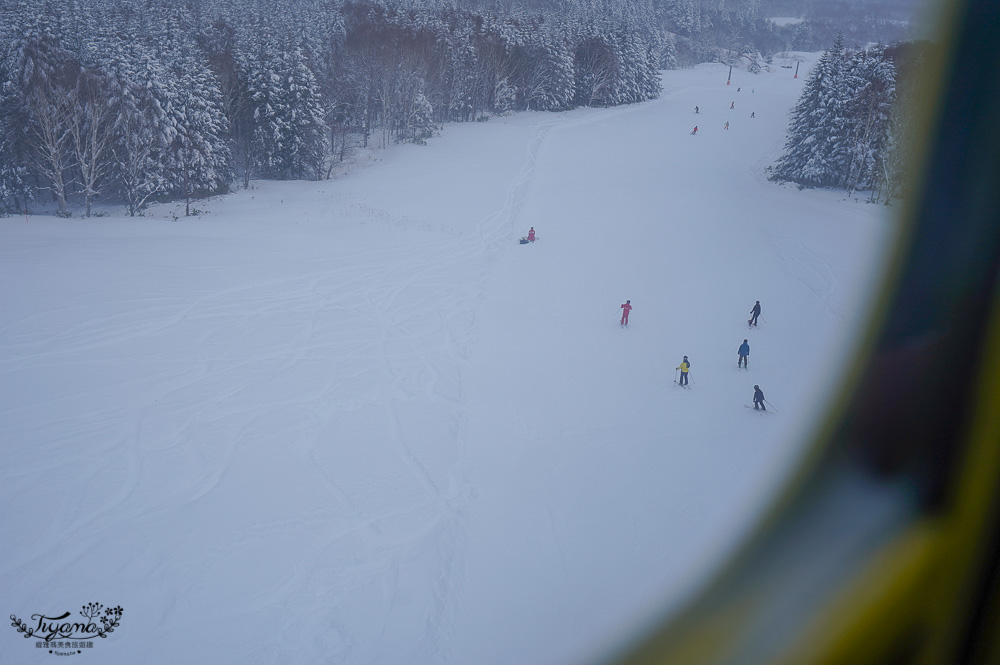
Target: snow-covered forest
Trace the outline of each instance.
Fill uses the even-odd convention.
[[[562,110],[582,106],[610,106],[654,99],[660,92],[658,69],[709,61],[725,62],[758,73],[781,49],[811,47],[810,21],[781,26],[765,17],[780,8],[759,0],[640,0],[631,4],[599,0],[489,4],[379,0],[198,0],[184,3],[130,0],[24,0],[0,5],[0,211],[27,211],[36,203],[53,203],[64,217],[74,209],[89,217],[94,200],[122,202],[133,216],[153,201],[183,199],[190,214],[193,199],[227,191],[235,181],[247,187],[253,178],[322,179],[358,145],[383,147],[398,141],[424,142],[444,122],[480,120],[515,110]]]
[[[369,141],[423,140],[438,122],[471,120],[516,109],[554,110],[583,105],[605,106],[647,100],[659,94],[660,44],[648,11],[634,11],[626,5],[596,2],[564,10],[534,11],[456,7],[449,4],[416,6],[374,1],[144,3],[131,0],[58,0],[54,2],[24,2],[4,10],[0,70],[0,195],[8,209],[24,210],[27,201],[51,194],[61,214],[68,214],[71,199],[80,201],[87,215],[95,197],[120,197],[134,214],[154,198],[191,198],[225,191],[232,178],[320,179],[328,175],[331,164],[344,157],[351,135]]]
[[[881,44],[855,50],[845,49],[842,36],[838,36],[833,46],[825,51],[809,75],[800,98],[792,112],[785,151],[772,170],[772,178],[811,187],[831,187],[847,190],[850,195],[859,190],[870,191],[873,202],[884,197],[886,204],[899,193],[905,178],[912,120],[912,103],[897,103],[897,97],[907,98],[913,85],[907,80],[899,81],[896,62],[903,61],[904,70],[913,68],[922,58],[923,45],[897,45],[890,49]]]

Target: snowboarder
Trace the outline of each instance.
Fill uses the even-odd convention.
[[[529,230],[527,238],[528,238],[529,242],[534,242],[536,239],[535,235],[535,231],[532,226]]]
[[[735,102],[733,101],[730,108],[733,109],[735,108]]]
[[[626,303],[621,305],[621,308],[623,311],[621,319],[621,326],[626,327],[628,324],[629,314],[632,308],[630,304],[630,300],[627,300]]]
[[[765,398],[763,393],[759,387],[759,385],[754,385],[754,397],[753,395],[754,408],[756,410],[762,410],[766,411],[765,403]]]
[[[699,112],[699,107],[697,106],[695,106],[695,109],[694,111],[697,115]]]
[[[757,327],[757,320],[760,315],[761,311],[760,301],[757,299],[756,303],[750,311],[752,316],[750,320],[748,320],[748,326]]]
[[[692,132],[691,133],[692,135],[696,135],[698,131],[698,126],[695,126]]]
[[[750,117],[753,118],[755,118],[755,112],[752,112]]]
[[[729,129],[729,124],[728,120],[725,124],[724,129],[727,130]]]
[[[690,370],[690,364],[687,356],[684,356],[681,364],[675,369],[679,369],[681,371],[680,376],[679,385],[688,385],[688,374]]]
[[[738,350],[738,368],[741,366],[748,368],[748,357],[750,352],[750,348],[747,339],[744,339],[742,344]]]

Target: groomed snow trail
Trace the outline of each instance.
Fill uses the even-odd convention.
[[[671,607],[696,586],[746,530],[798,456],[798,438],[831,383],[863,307],[865,286],[888,231],[877,210],[829,192],[803,192],[765,182],[763,169],[780,151],[787,113],[802,86],[783,70],[725,86],[725,67],[665,72],[665,96],[649,104],[557,114],[531,113],[449,128],[426,147],[399,146],[379,162],[340,181],[266,184],[208,203],[204,218],[169,221],[169,206],[144,219],[0,221],[0,276],[7,286],[0,311],[0,427],[5,464],[0,469],[0,595],[9,614],[61,613],[92,601],[124,607],[121,629],[98,645],[100,662],[555,664],[590,659],[636,629],[648,611]],[[0,663],[37,663],[34,646],[11,630],[0,632]],[[783,412],[763,420],[745,409],[756,381]],[[692,358],[692,390],[676,388],[673,369],[685,354]],[[749,332],[744,322],[755,299],[761,299],[767,324]],[[750,372],[736,372],[736,349],[745,336],[752,346]],[[625,298],[635,305],[629,330],[616,325]],[[531,225],[539,232],[537,244],[516,244]]]

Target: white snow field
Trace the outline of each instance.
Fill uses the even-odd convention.
[[[804,436],[835,386],[894,228],[883,207],[768,182],[763,171],[780,154],[789,111],[805,82],[783,69],[754,76],[716,64],[665,73],[662,99],[636,106],[519,115],[448,127],[426,146],[395,146],[370,167],[327,182],[257,183],[253,189],[198,204],[202,217],[171,219],[178,205],[155,207],[146,218],[8,218],[0,221],[0,451],[0,595],[4,612],[33,625],[32,614],[58,616],[93,601],[124,608],[120,627],[82,654],[91,663],[556,665],[597,660],[695,590],[749,530],[803,453]],[[0,632],[0,663],[37,663],[53,657],[10,627]],[[779,412],[747,409],[756,382]],[[673,384],[683,354],[693,363],[690,390]],[[738,372],[736,350],[745,337],[751,343],[750,372]],[[764,309],[759,330],[747,330],[748,311],[758,298]],[[620,303],[634,305],[628,330],[619,327]],[[532,225],[540,239],[530,246],[517,243]]]

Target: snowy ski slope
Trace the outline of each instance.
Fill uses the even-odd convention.
[[[0,219],[0,451],[0,598],[8,615],[57,615],[95,601],[125,609],[120,627],[86,658],[100,663],[287,663],[517,665],[587,662],[693,591],[751,526],[801,452],[800,440],[836,381],[893,226],[881,207],[767,182],[763,170],[780,152],[788,116],[804,81],[785,70],[753,76],[715,64],[665,73],[662,99],[630,107],[525,114],[447,128],[426,146],[394,146],[375,165],[334,181],[270,183],[202,204],[205,216],[174,221],[172,204],[142,217]],[[40,663],[42,652],[10,628],[0,632],[0,663]],[[780,413],[764,416],[747,409],[756,382]],[[691,391],[673,384],[683,354],[692,360]],[[760,329],[747,330],[748,310],[758,298],[764,307]],[[736,349],[748,337],[750,372],[737,372]],[[626,298],[634,305],[628,330],[617,325]],[[516,243],[531,225],[539,235],[534,245]]]

